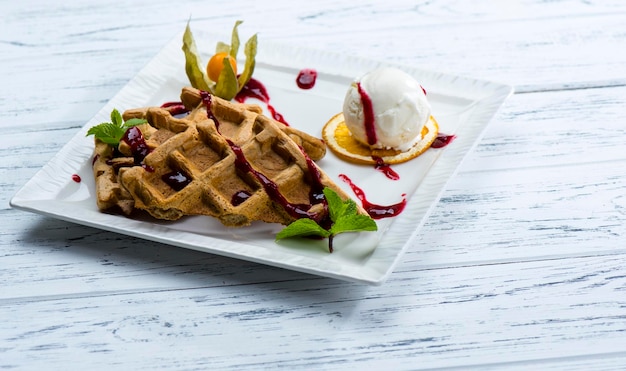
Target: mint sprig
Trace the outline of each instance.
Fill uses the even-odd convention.
[[[377,225],[373,219],[367,215],[358,214],[358,209],[356,204],[351,198],[343,201],[335,191],[327,187],[323,191],[328,204],[329,215],[332,222],[330,228],[326,229],[311,219],[306,218],[298,219],[287,226],[276,235],[276,240],[295,237],[315,237],[328,238],[329,252],[333,253],[333,238],[340,233],[366,231],[377,231]]]
[[[135,118],[124,121],[121,114],[117,109],[113,109],[110,115],[111,122],[104,122],[90,128],[85,136],[93,135],[98,139],[105,143],[115,147],[117,147],[124,134],[128,128],[146,123],[147,121],[144,119]]]

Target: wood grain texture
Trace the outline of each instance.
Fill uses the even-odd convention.
[[[156,0],[93,2],[71,0],[56,4],[39,0],[3,3],[0,39],[0,128],[3,134],[0,155],[0,314],[0,363],[2,369],[268,369],[427,369],[468,368],[472,369],[617,370],[626,368],[626,300],[626,249],[626,156],[624,150],[626,103],[626,53],[626,4],[622,1],[555,1],[465,2],[460,0],[361,2],[315,1],[243,1],[220,3],[188,0],[175,3]],[[229,31],[235,19],[243,19],[242,34],[259,33],[260,40],[336,51],[512,84],[517,90],[492,121],[483,138],[448,185],[437,206],[387,283],[379,287],[367,287],[140,240],[11,209],[7,202],[66,142],[191,19],[193,27]]]
[[[143,16],[147,4],[116,1],[85,6],[81,1],[64,2],[62,6],[33,1],[33,6],[10,4],[0,17],[8,30],[0,44],[0,57],[7,71],[27,70],[29,80],[46,82],[31,87],[37,94],[14,95],[24,90],[24,74],[6,73],[0,92],[2,96],[13,96],[12,103],[0,116],[3,122],[19,113],[23,121],[48,122],[75,118],[86,121],[115,93],[148,62],[165,43],[180,32],[191,15],[193,26],[202,29],[230,29],[235,19],[243,19],[242,33],[259,32],[261,39],[320,49],[329,49],[375,59],[392,57],[394,61],[452,73],[499,81],[515,85],[518,91],[624,84],[624,53],[611,52],[624,46],[624,16],[626,9],[622,2],[601,2],[590,4],[574,1],[561,2],[557,5],[540,1],[529,4],[508,2],[506,7],[489,2],[488,6],[474,6],[461,1],[441,1],[416,5],[412,2],[361,2],[350,5],[327,1],[286,7],[279,2],[241,2],[202,12],[200,2],[183,2],[173,7],[169,2],[150,2],[150,17]],[[62,95],[52,89],[63,86]],[[470,55],[475,63],[466,63]]]
[[[135,369],[194,367],[205,364],[247,369],[269,367],[342,369],[347,365],[406,369],[416,367],[438,367],[469,366],[494,363],[502,364],[579,357],[581,352],[598,357],[603,355],[625,357],[621,340],[626,327],[622,294],[626,284],[621,262],[611,258],[582,258],[557,261],[487,265],[474,267],[400,272],[389,282],[391,286],[371,288],[324,279],[310,279],[227,285],[211,285],[193,289],[138,292],[113,292],[100,296],[44,297],[36,301],[4,302],[0,309],[3,318],[14,320],[0,324],[5,343],[3,363],[8,366],[31,356],[34,365],[62,366],[68,357],[87,364],[100,364]],[[198,277],[212,280],[214,276],[197,272]],[[141,356],[150,354],[150,362]]]

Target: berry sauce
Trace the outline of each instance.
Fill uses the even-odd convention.
[[[172,188],[177,191],[181,190],[188,185],[192,181],[190,176],[185,173],[181,171],[173,171],[162,175],[161,179]]]
[[[398,216],[404,209],[406,205],[406,194],[402,194],[402,201],[396,204],[386,206],[374,204],[368,201],[365,194],[362,189],[357,186],[344,174],[340,174],[338,177],[349,185],[357,198],[361,201],[363,207],[373,220]]]
[[[322,193],[322,189],[321,174],[313,162],[305,155],[312,178],[313,183],[310,194],[311,204],[297,204],[289,202],[280,191],[278,185],[266,176],[252,167],[241,148],[230,140],[225,139],[235,155],[235,166],[240,172],[247,173],[251,173],[257,180],[271,199],[281,205],[286,212],[295,219],[308,218],[317,221],[321,220],[324,215],[314,213],[309,211],[313,203],[319,203],[319,193]],[[219,122],[212,112],[211,105],[211,97],[209,93],[201,91],[202,99],[206,109],[208,118],[214,121],[219,134]],[[231,201],[233,204],[245,201],[240,199],[242,192],[238,192]],[[262,89],[266,89],[261,85]]]
[[[321,174],[320,169],[316,166],[314,162],[306,153],[302,147],[299,147],[306,161],[308,170],[311,177],[311,187],[309,195],[309,198],[311,205],[321,203],[325,201],[325,197],[323,193],[324,186],[321,179]]]
[[[71,177],[74,182],[79,183],[81,182],[81,177],[77,174],[73,174]]]
[[[167,102],[163,104],[160,107],[166,109],[172,116],[179,117],[185,116],[189,114],[190,110],[186,108],[182,102]]]
[[[298,87],[302,89],[307,90],[313,88],[316,82],[317,75],[317,71],[313,69],[302,69],[297,76],[296,81]]]
[[[139,128],[134,126],[127,129],[122,139],[130,148],[132,154],[134,158],[135,164],[141,164],[145,158],[151,151],[146,142]]]
[[[251,197],[251,193],[245,190],[240,190],[233,195],[231,199],[231,203],[233,206],[237,206],[241,204],[249,198]]]
[[[379,171],[385,175],[388,179],[393,180],[399,180],[400,178],[399,174],[393,170],[390,166],[390,165],[385,163],[382,158],[376,156],[372,156],[372,160],[376,161],[375,169]]]
[[[457,136],[451,135],[443,134],[439,133],[433,142],[431,146],[431,148],[441,148],[445,147],[451,143],[456,137]]]
[[[317,215],[308,211],[312,205],[308,204],[295,204],[288,201],[280,191],[277,184],[260,172],[254,169],[245,157],[242,149],[231,141],[227,139],[229,145],[235,154],[236,158],[235,163],[235,167],[240,171],[246,173],[250,173],[259,181],[270,198],[271,199],[281,205],[289,215],[297,219],[305,217],[316,220]]]
[[[204,91],[200,91],[201,98],[204,105],[206,109],[208,118],[213,121],[216,126],[217,131],[219,132],[219,122],[213,113],[211,108],[212,102],[212,98],[210,94],[208,92]]]
[[[363,108],[364,120],[364,127],[366,132],[367,140],[369,145],[374,145],[377,141],[377,136],[375,126],[375,117],[374,113],[372,100],[362,87],[360,83],[357,83],[357,87],[361,100]]]
[[[245,103],[246,100],[250,98],[258,99],[265,104],[273,119],[282,123],[289,126],[283,115],[276,111],[276,110],[270,103],[270,98],[266,88],[260,81],[253,78],[252,77],[235,97],[235,100],[240,103]]]

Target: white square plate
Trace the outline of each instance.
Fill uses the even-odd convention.
[[[181,34],[166,45],[152,61],[97,113],[10,201],[13,207],[97,228],[182,247],[329,277],[372,284],[381,284],[386,280],[438,201],[447,181],[454,175],[464,157],[477,143],[490,120],[512,91],[510,86],[422,70],[408,66],[396,66],[413,76],[425,87],[441,132],[456,135],[455,140],[448,147],[427,150],[423,155],[406,163],[392,167],[400,176],[399,180],[390,180],[371,166],[353,165],[340,160],[330,152],[317,164],[349,194],[354,194],[349,186],[339,179],[339,174],[345,174],[364,191],[370,202],[382,205],[396,204],[406,194],[407,206],[398,217],[378,220],[379,232],[338,234],[334,242],[335,251],[331,254],[327,251],[327,241],[293,239],[275,242],[274,236],[283,226],[260,223],[244,228],[225,228],[211,217],[189,217],[173,222],[130,218],[100,212],[95,203],[95,187],[91,168],[94,139],[85,135],[91,126],[108,120],[113,107],[121,111],[131,108],[160,105],[165,102],[178,100],[181,88],[188,84],[184,69]],[[291,126],[319,137],[326,121],[341,110],[345,92],[354,78],[377,67],[391,64],[320,51],[315,51],[268,43],[260,40],[254,77],[267,87],[273,105]],[[318,71],[318,81],[311,90],[300,90],[294,80],[301,68],[312,68]],[[218,41],[226,38],[196,32],[195,36],[198,46],[213,46]],[[83,181],[77,183],[71,178],[77,173]]]

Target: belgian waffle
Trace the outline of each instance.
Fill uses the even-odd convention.
[[[323,204],[314,199],[325,185],[333,189],[344,199],[348,197],[312,161],[324,157],[326,149],[324,141],[263,116],[259,106],[233,103],[208,95],[203,98],[201,91],[186,87],[181,94],[181,100],[189,114],[176,117],[177,107],[150,107],[127,110],[123,115],[125,120],[132,118],[145,118],[148,123],[139,127],[150,153],[138,163],[128,145],[121,141],[118,151],[96,139],[93,167],[96,183],[98,207],[103,210],[118,208],[128,215],[135,209],[142,209],[159,219],[175,220],[185,215],[210,215],[218,218],[227,226],[242,226],[257,220],[275,223],[288,224],[303,212],[316,219],[325,213]],[[241,165],[242,161],[247,163],[248,169]],[[211,102],[209,106],[205,100],[207,96]]]
[[[120,211],[128,215],[134,211],[134,200],[131,194],[119,183],[118,174],[121,168],[130,167],[138,165],[128,145],[122,141],[117,150],[102,141],[95,139],[95,145],[92,168],[94,174],[96,190],[96,202],[99,209],[106,211]],[[190,123],[172,116],[168,121],[160,118],[167,114],[171,116],[170,109],[150,108],[132,110],[123,115],[125,120],[134,117],[147,118],[149,123],[138,126],[149,148],[155,148],[174,135],[187,129]]]
[[[185,89],[181,96],[183,104],[194,108],[185,118],[177,119],[166,110],[155,108],[146,110],[144,115],[150,124],[158,129],[163,128],[173,134],[153,149],[145,158],[141,166],[120,167],[118,180],[134,201],[134,208],[143,209],[158,219],[175,220],[185,215],[208,215],[216,217],[226,226],[245,226],[256,220],[273,223],[288,224],[304,214],[315,219],[322,218],[327,211],[320,199],[322,187],[330,187],[346,200],[348,196],[311,160],[324,154],[325,149],[316,151],[315,142],[323,144],[320,140],[296,131],[261,114],[257,111],[192,89]],[[157,135],[158,130],[145,140],[149,144]],[[313,154],[307,155],[306,145]]]
[[[120,167],[125,166],[134,166],[134,159],[131,157],[114,157],[114,148],[105,143],[96,139],[93,161],[93,171],[95,180],[96,194],[96,201],[97,205],[100,210],[111,210],[118,209],[126,214],[130,214],[134,208],[134,201],[131,195],[119,184],[117,174]]]
[[[324,157],[326,152],[326,146],[323,140],[289,126],[276,122],[276,127],[288,135],[298,146],[303,148],[306,153],[312,160],[316,161]],[[227,122],[232,118],[236,121],[240,119],[242,108],[257,114],[261,114],[262,110],[260,106],[251,104],[239,104],[230,102],[214,96],[212,102],[214,114],[219,117],[223,115],[223,120]],[[181,93],[181,100],[187,109],[193,109],[199,107],[203,107],[203,104],[200,90],[190,87],[184,87]],[[264,116],[263,121],[274,121]]]

